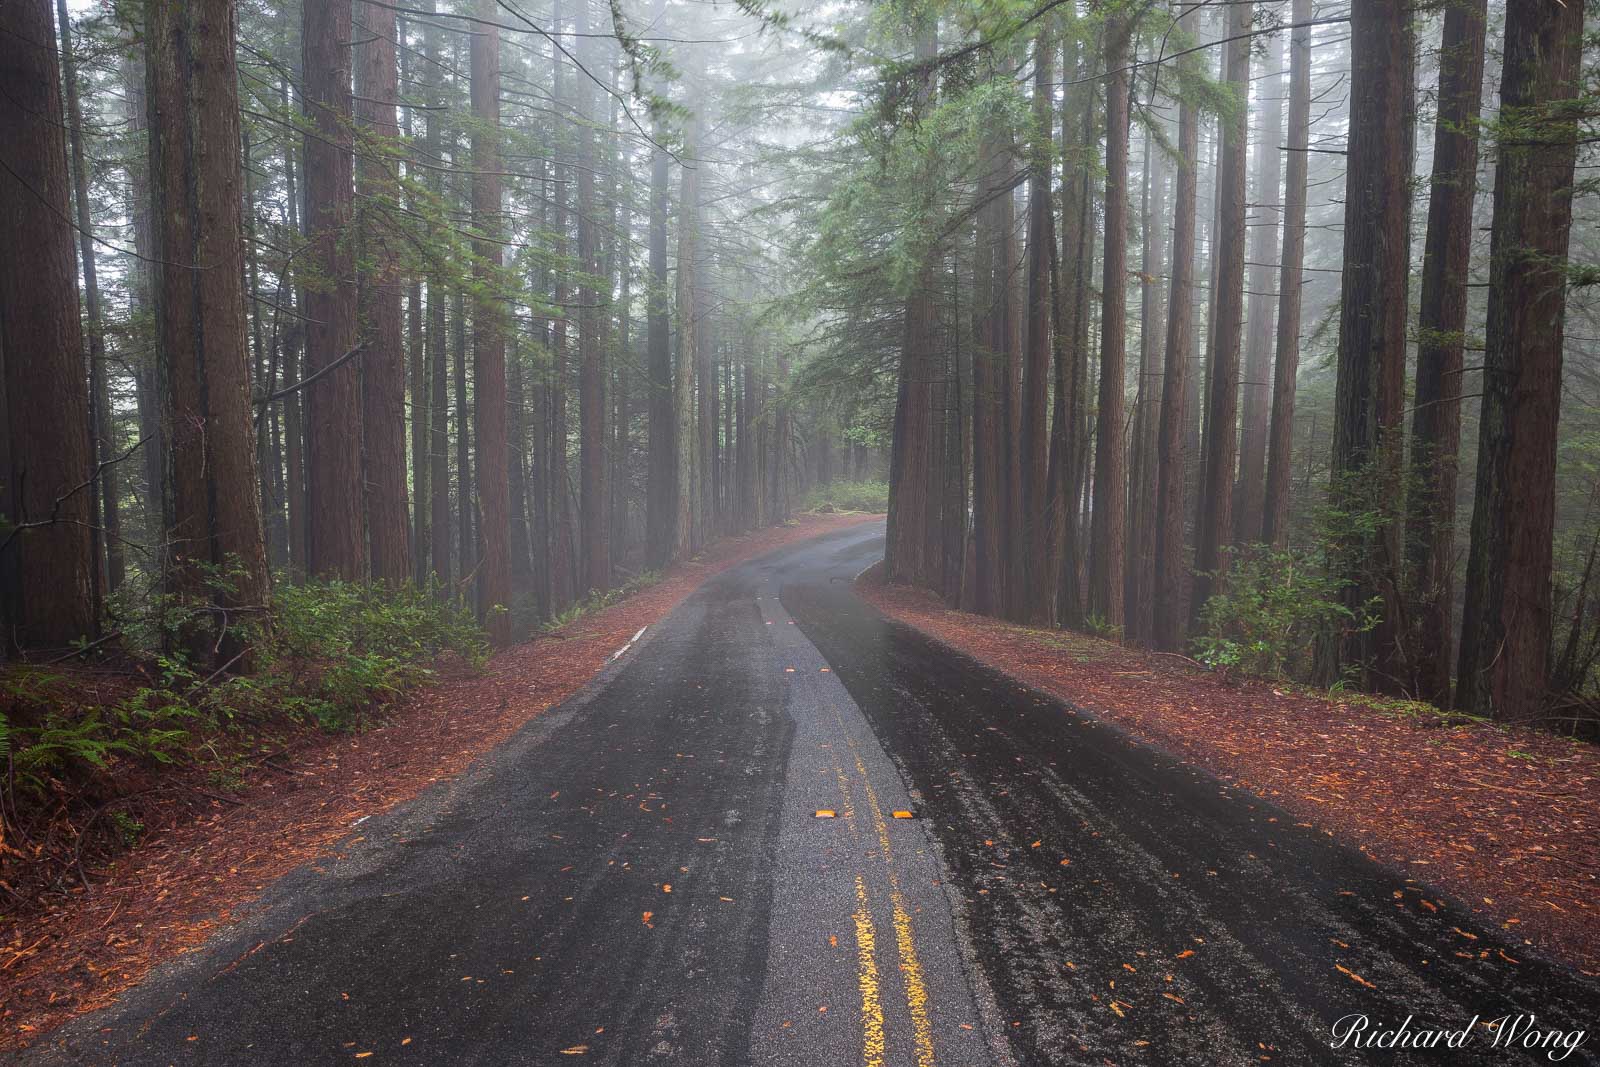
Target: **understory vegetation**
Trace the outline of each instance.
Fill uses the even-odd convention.
[[[0,885],[10,897],[5,912],[83,872],[81,866],[99,852],[136,844],[144,825],[138,813],[163,796],[185,792],[226,797],[243,785],[243,772],[265,760],[282,757],[309,735],[358,731],[382,721],[386,705],[443,670],[478,668],[488,653],[487,640],[468,609],[430,589],[335,582],[278,583],[269,610],[238,624],[228,638],[254,667],[250,674],[201,669],[182,643],[196,609],[173,598],[149,598],[145,610],[126,618],[117,656],[93,660],[95,649],[54,664],[14,665],[0,675],[0,757],[5,763],[0,789]]]
[[[839,482],[815,486],[807,492],[801,510],[820,513],[835,512],[858,512],[880,514],[887,510],[889,490],[886,481],[865,481]]]

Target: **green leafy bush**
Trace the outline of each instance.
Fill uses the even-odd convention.
[[[231,748],[261,734],[274,722],[306,722],[330,731],[360,728],[375,708],[430,677],[435,660],[448,652],[477,667],[488,655],[486,638],[467,609],[427,589],[379,587],[336,582],[295,585],[280,583],[269,614],[237,624],[249,643],[253,670],[248,674],[197,668],[182,651],[177,636],[204,612],[166,595],[147,597],[138,612],[124,605],[124,639],[144,681],[117,699],[98,703],[82,700],[68,674],[16,666],[0,676],[0,758],[9,760],[10,773],[3,786],[11,798],[42,798],[52,787],[112,773],[120,759],[160,765],[217,754],[217,746],[191,744],[198,737],[231,737]]]
[[[591,594],[544,622],[539,628],[544,632],[556,631],[583,616],[600,610],[660,581],[660,572],[647,570],[629,579],[622,584],[607,591]]]
[[[1260,546],[1248,552],[1235,554],[1224,580],[1202,609],[1199,629],[1191,641],[1198,659],[1211,668],[1262,677],[1305,681],[1312,677],[1317,641],[1352,628],[1364,630],[1376,625],[1375,602],[1358,614],[1349,610],[1339,598],[1345,583],[1328,573],[1320,559],[1300,550],[1274,551]]]
[[[888,510],[888,484],[881,481],[862,481],[858,482],[834,482],[827,485],[813,487],[808,491],[804,500],[802,510],[810,512],[855,512],[882,513]]]

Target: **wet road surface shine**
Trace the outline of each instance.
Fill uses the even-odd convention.
[[[112,1009],[72,1024],[23,1061],[149,1064],[654,1064],[797,1065],[1498,1063],[1551,1061],[1490,1046],[1488,1032],[1457,1052],[1330,1049],[1329,1026],[1359,1012],[1387,1025],[1463,1027],[1474,1015],[1537,1014],[1539,1027],[1593,1028],[1600,1019],[1600,988],[1534,960],[1437,897],[1252,797],[1136,744],[1099,721],[1012,683],[880,618],[851,592],[848,580],[881,553],[881,528],[863,527],[785,550],[722,575],[647,632],[578,697],[541,717],[460,780],[361,826],[358,841],[272,886],[254,917],[159,973]],[[1594,1040],[1566,1063],[1593,1062]]]

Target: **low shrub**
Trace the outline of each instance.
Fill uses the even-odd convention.
[[[1213,669],[1275,679],[1309,681],[1313,676],[1318,641],[1341,632],[1369,629],[1377,623],[1376,602],[1358,614],[1351,611],[1341,600],[1344,581],[1329,575],[1321,559],[1299,550],[1271,550],[1261,546],[1233,555],[1225,579],[1202,608],[1198,630],[1191,642],[1198,660]]]
[[[803,501],[802,510],[809,512],[829,513],[848,512],[882,513],[888,510],[888,484],[881,481],[862,481],[858,482],[833,482],[826,485],[814,486],[808,491]]]

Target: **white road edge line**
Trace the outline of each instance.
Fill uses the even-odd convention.
[[[613,654],[610,661],[614,662],[622,657],[639,639],[645,632],[649,625],[642,626],[626,643]]]

